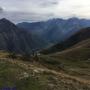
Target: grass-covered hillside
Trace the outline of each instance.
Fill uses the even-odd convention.
[[[40,55],[38,61],[33,58],[31,61],[31,59],[29,60],[28,58],[28,61],[23,59],[22,61],[21,57],[23,56],[19,56],[11,58],[9,54],[9,53],[4,52],[0,52],[0,87],[1,89],[7,87],[12,88],[16,88],[16,90],[90,90],[90,81],[85,79],[70,75],[65,73],[65,71],[60,68],[58,69],[60,70],[58,70],[54,68],[58,65],[61,65],[59,61],[51,58],[47,56]]]
[[[63,65],[65,70],[66,70],[66,72],[72,75],[77,76],[81,78],[87,79],[90,80],[90,39],[86,40],[85,40],[77,44],[69,49],[68,49],[64,51],[49,55],[52,57],[56,59],[58,59],[59,62],[62,62]]]

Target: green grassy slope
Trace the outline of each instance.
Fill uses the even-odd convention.
[[[57,65],[57,62],[59,61],[55,61],[53,58],[53,60],[54,61],[49,61],[50,58],[49,58],[46,60],[47,57],[46,56],[42,56],[41,54],[40,59],[42,58],[43,59],[37,62],[24,61],[17,59],[6,58],[8,53],[3,54],[5,53],[4,52],[0,54],[1,55],[0,58],[0,88],[7,87],[12,87],[10,88],[16,87],[16,90],[90,90],[90,81],[88,80],[82,79],[68,75],[61,71],[57,71],[53,68],[48,68],[49,64],[50,66],[51,67]],[[55,64],[53,63],[56,62]],[[47,64],[48,66],[45,65]],[[51,59],[52,60],[52,57]]]
[[[83,78],[88,79],[90,80],[90,39],[83,41],[77,44],[71,48],[64,51],[60,52],[50,55],[52,57],[56,59],[58,59],[59,62],[63,62],[61,63],[63,64],[65,69],[66,69],[67,73],[71,74],[72,75],[78,76]]]

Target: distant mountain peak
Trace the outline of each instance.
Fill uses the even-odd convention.
[[[5,18],[1,18],[3,19],[0,19],[0,23],[12,23],[13,24],[11,21]]]
[[[6,18],[2,18],[1,20],[0,18],[0,27],[4,27],[2,28],[8,27],[10,29],[12,27],[16,27],[16,25],[7,19]]]
[[[42,44],[45,42],[43,41],[42,40],[42,39],[39,38],[35,36],[35,37],[30,34],[32,33],[27,33],[29,32],[23,29],[18,28],[17,26],[10,21],[5,18],[2,19],[0,19],[0,43],[1,41],[0,46],[0,50],[11,51],[12,52],[19,53],[23,53],[21,54],[26,53],[31,53],[32,49],[36,49],[34,50],[38,49],[37,50],[42,48],[44,45],[45,44]],[[42,41],[40,42],[44,42],[43,43],[37,42],[38,41],[40,41],[40,40]]]
[[[2,18],[1,20],[0,18],[0,23],[1,21],[6,22],[6,21],[10,22],[8,19],[4,18]]]
[[[8,20],[5,18],[1,18],[3,19],[0,19],[1,20]]]

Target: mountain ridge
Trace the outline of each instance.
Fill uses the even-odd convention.
[[[35,36],[34,36],[29,32],[26,31],[26,30],[18,28],[17,26],[10,21],[4,18],[0,20],[0,42],[1,42],[0,46],[0,50],[13,51],[11,52],[22,53],[30,53],[33,51],[31,50],[36,50],[37,48],[37,50],[43,47],[43,44],[44,43],[45,42],[41,41],[42,43],[38,42],[39,41],[41,40],[37,37]]]
[[[90,26],[90,20],[83,19],[79,19],[75,17],[67,19],[59,19],[61,18],[47,20],[47,21],[38,22],[28,23],[23,23],[25,22],[17,24],[18,27],[23,28],[32,33],[39,36],[41,38],[42,38],[47,41],[53,44],[55,44],[66,39],[72,35],[73,34],[79,31],[80,29],[85,28]]]
[[[55,45],[50,48],[47,49],[42,51],[42,53],[46,54],[47,52],[47,54],[50,53],[58,52],[69,48],[78,43],[89,38],[90,38],[90,27],[82,29],[81,30],[74,34],[70,37],[66,39],[66,40]]]

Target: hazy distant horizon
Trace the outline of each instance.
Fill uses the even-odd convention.
[[[0,19],[0,20],[5,19],[6,19],[14,23],[14,24],[25,23],[34,23],[41,22],[45,22],[49,20],[61,19],[64,20],[74,19],[74,18],[82,20],[84,19],[85,20],[90,20],[90,19],[82,18],[74,17],[62,18],[51,18],[44,20],[33,21],[29,20],[27,22],[27,20],[16,22],[13,21],[7,18],[3,17],[1,18]]]

